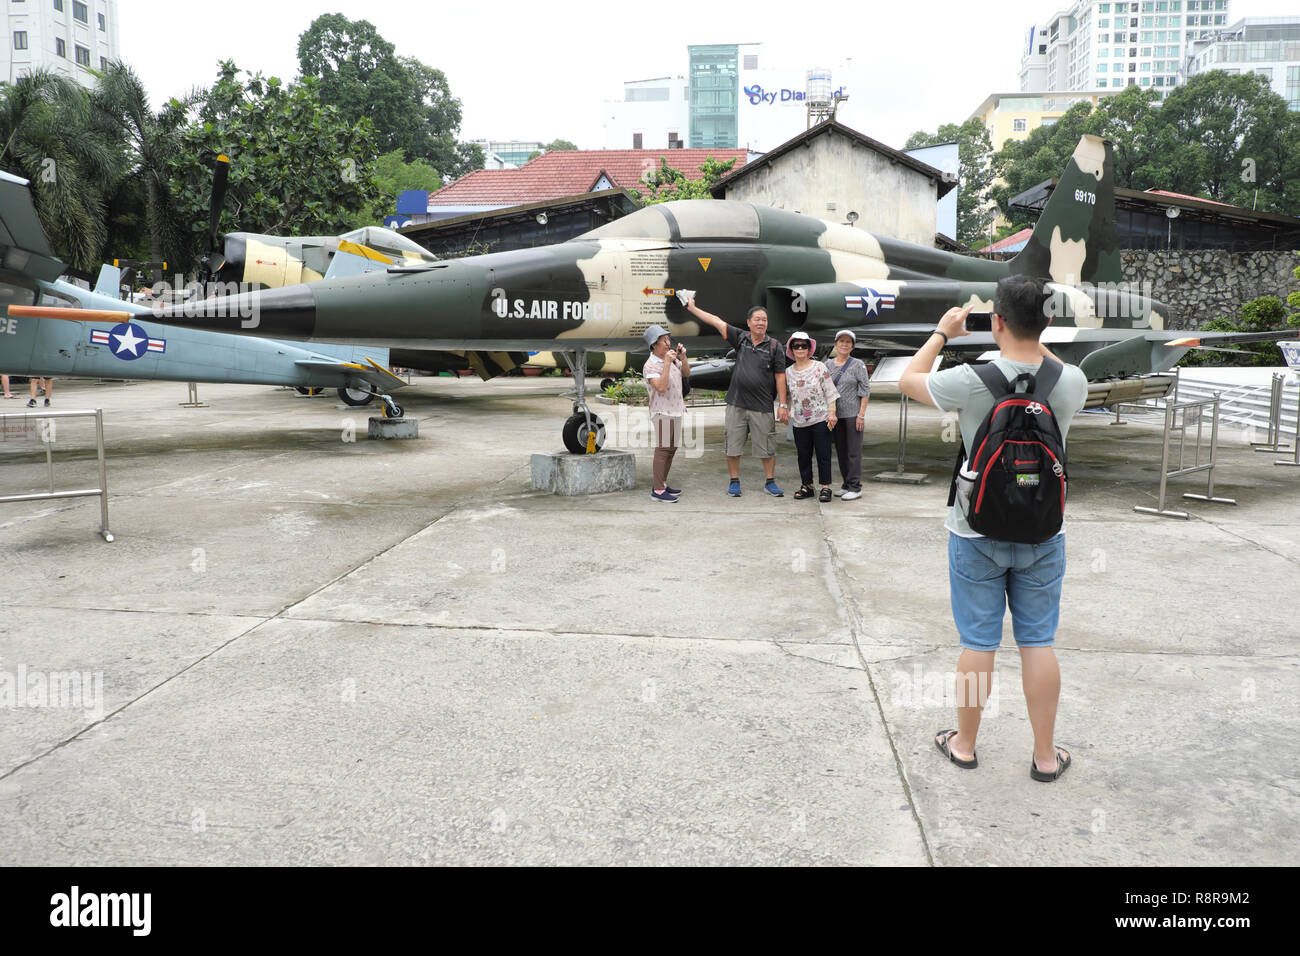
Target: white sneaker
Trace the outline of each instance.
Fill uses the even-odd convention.
[[[846,489],[841,488],[834,491],[834,496],[836,497],[843,498],[846,494]]]
[[[861,497],[861,491],[844,491],[841,496],[845,501],[854,500]]]

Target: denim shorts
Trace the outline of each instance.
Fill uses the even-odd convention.
[[[1004,612],[1009,605],[1012,614],[1015,640],[1019,647],[1052,647],[1059,620],[1061,590],[1065,567],[1064,533],[1040,544],[1011,543],[987,538],[965,538],[949,532],[949,561],[951,604],[962,647],[979,651],[995,651],[1001,644]]]

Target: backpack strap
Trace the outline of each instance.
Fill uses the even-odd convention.
[[[948,507],[952,507],[956,500],[956,495],[957,487],[956,483],[966,456],[966,451],[963,439],[960,445],[954,465],[950,486],[947,504]]]
[[[1011,387],[1006,378],[993,362],[971,367],[988,390],[997,398],[1010,392]]]
[[[1034,380],[1032,391],[1043,400],[1047,400],[1059,381],[1064,366],[1059,363],[1044,356],[1043,362]]]

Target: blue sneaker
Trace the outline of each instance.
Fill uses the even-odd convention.
[[[729,495],[735,497],[741,497],[742,495],[740,483],[739,479],[732,479],[729,485],[728,492]]]
[[[681,489],[676,489],[666,486],[665,487],[665,491],[669,494],[675,496],[679,496],[683,493]]]
[[[657,501],[668,502],[675,502],[679,499],[666,490],[663,492],[652,491],[651,497]]]
[[[776,497],[783,497],[784,495],[783,491],[776,483],[774,479],[769,479],[764,486],[764,490],[768,493]]]

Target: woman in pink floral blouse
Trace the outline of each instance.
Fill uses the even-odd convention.
[[[831,433],[836,424],[835,404],[839,394],[830,373],[823,364],[811,360],[817,343],[804,332],[794,332],[787,341],[786,351],[793,364],[786,367],[786,380],[790,403],[790,421],[793,428],[802,485],[793,496],[796,500],[814,497],[812,466],[812,452],[816,449],[821,502],[832,502],[831,481]]]

